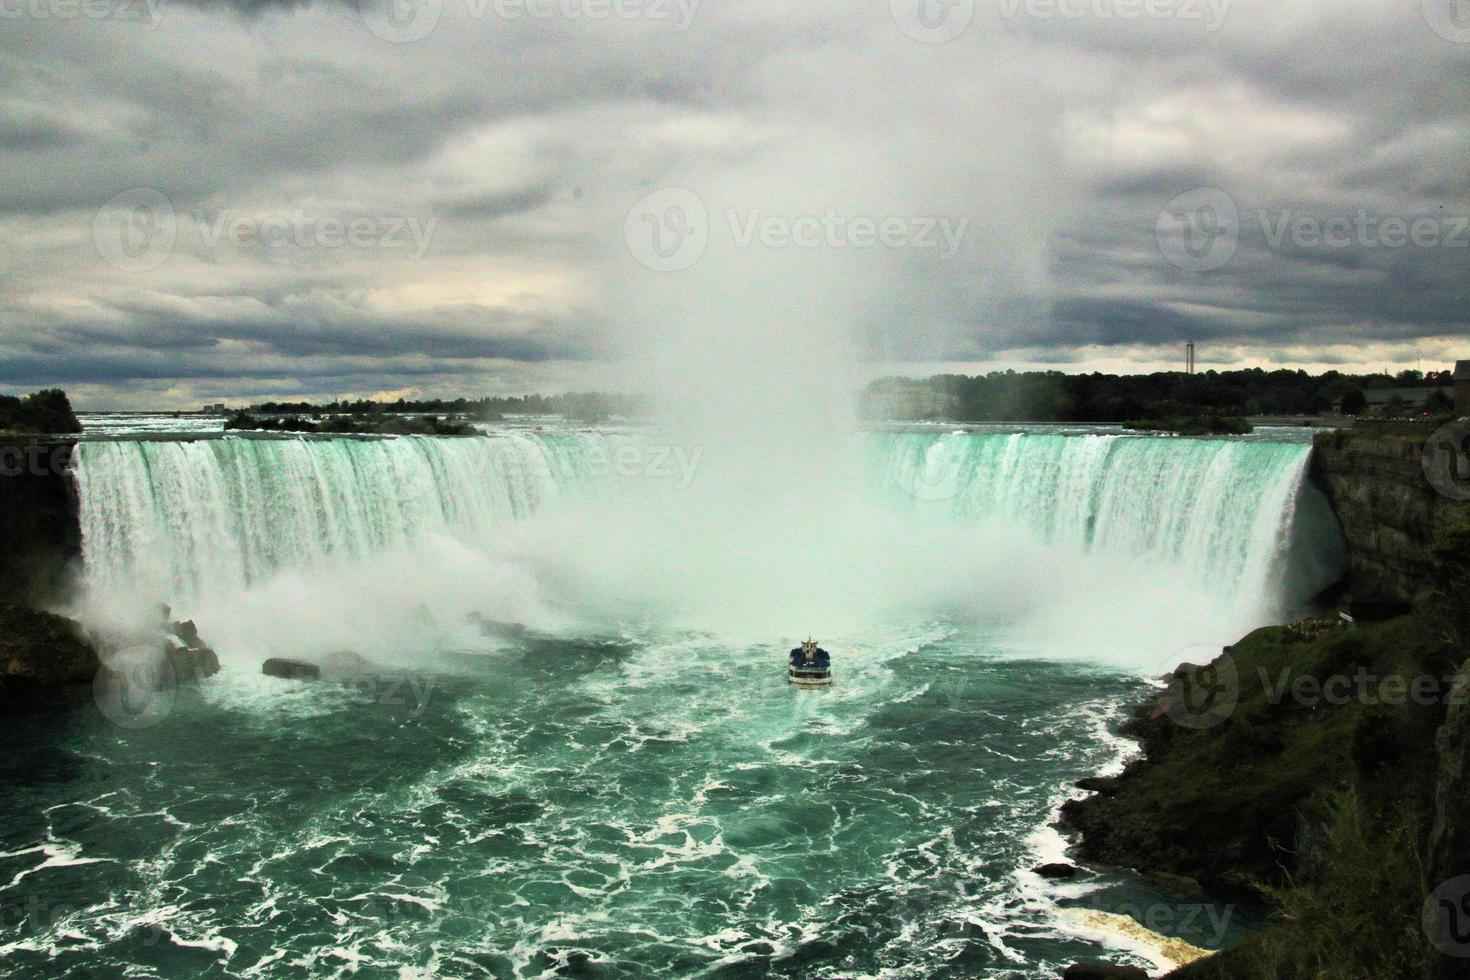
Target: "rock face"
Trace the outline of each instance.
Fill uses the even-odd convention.
[[[0,601],[35,607],[58,598],[66,591],[71,571],[81,559],[81,535],[76,487],[70,469],[74,440],[0,436]]]
[[[1454,679],[1445,720],[1434,740],[1439,762],[1426,873],[1431,890],[1470,875],[1470,528],[1461,528],[1442,535],[1436,548],[1435,587],[1441,598],[1436,605],[1431,623],[1464,659]],[[1445,953],[1444,948],[1463,953],[1440,935],[1426,974],[1429,980],[1449,980],[1470,975],[1470,959]],[[1444,931],[1451,923],[1442,916],[1450,913],[1444,908],[1432,909],[1426,929]],[[1451,887],[1453,900],[1470,891],[1470,884],[1463,890]]]
[[[1063,975],[1063,980],[1148,980],[1149,974],[1142,968],[1131,966],[1120,966],[1102,963],[1079,963],[1068,967]]]
[[[99,668],[99,657],[77,623],[63,617],[17,606],[3,605],[0,609],[0,711],[18,711],[47,705],[58,699],[88,691]]]
[[[287,679],[318,679],[321,675],[321,670],[317,665],[302,661],[285,658],[269,658],[262,666],[262,673],[269,676]]]
[[[1431,578],[1430,548],[1437,534],[1470,520],[1470,508],[1437,492],[1426,479],[1421,460],[1422,438],[1393,438],[1349,431],[1320,434],[1314,442],[1312,477],[1326,492],[1341,525],[1350,551],[1350,589],[1355,610],[1375,618],[1403,612],[1426,598]]]

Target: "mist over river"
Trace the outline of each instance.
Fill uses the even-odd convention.
[[[1120,766],[1131,747],[1111,734],[1121,706],[1150,688],[1148,678],[1301,608],[1340,571],[1341,543],[1324,501],[1306,480],[1309,443],[1289,429],[1230,439],[1159,438],[1086,428],[893,426],[860,433],[801,473],[746,467],[738,450],[650,428],[512,422],[470,438],[266,438],[193,431],[171,439],[162,425],[92,418],[76,459],[84,541],[84,590],[70,614],[119,633],[159,601],[194,622],[224,663],[219,675],[165,692],[167,704],[131,726],[126,706],[84,704],[12,739],[0,807],[0,897],[7,919],[0,952],[13,975],[127,977],[747,977],[1038,977],[1100,955],[1165,968],[1159,952],[1077,910],[1150,911],[1154,930],[1215,948],[1254,926],[1249,910],[1182,903],[1119,874],[1047,882],[1031,870],[1065,852],[1050,823],[1077,779]],[[322,659],[345,650],[374,665],[350,681],[284,681],[259,674],[267,656]],[[835,685],[801,692],[785,684],[785,650],[810,633],[833,653]]]

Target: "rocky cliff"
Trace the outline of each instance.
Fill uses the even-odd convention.
[[[6,436],[0,438],[0,602],[39,607],[63,597],[81,557],[81,537],[76,486],[70,469],[75,440]]]
[[[1428,431],[1403,433],[1345,430],[1319,435],[1314,444],[1312,477],[1327,494],[1342,527],[1350,552],[1350,590],[1355,610],[1375,618],[1407,611],[1411,606],[1427,598],[1432,576],[1431,551],[1437,536],[1470,520],[1470,505],[1436,492],[1425,476],[1421,455]]]
[[[1164,692],[1136,709],[1126,729],[1143,743],[1144,756],[1117,779],[1084,781],[1097,795],[1065,807],[1064,819],[1081,837],[1076,852],[1085,860],[1189,876],[1215,891],[1257,888],[1282,912],[1277,926],[1243,944],[1179,972],[1181,980],[1383,977],[1465,978],[1470,974],[1470,504],[1439,474],[1428,478],[1421,461],[1434,426],[1393,431],[1364,429],[1324,434],[1316,440],[1311,472],[1338,516],[1350,554],[1350,592],[1358,629],[1326,620],[1303,627],[1261,629],[1229,649],[1208,668],[1181,668]]]

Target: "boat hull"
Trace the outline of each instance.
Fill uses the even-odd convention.
[[[830,669],[824,670],[800,669],[788,667],[788,681],[793,685],[805,688],[815,688],[831,686],[832,682]]]

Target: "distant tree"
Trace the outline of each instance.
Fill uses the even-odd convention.
[[[1366,395],[1361,388],[1354,386],[1342,395],[1340,409],[1344,415],[1360,415],[1366,410],[1367,404]]]

